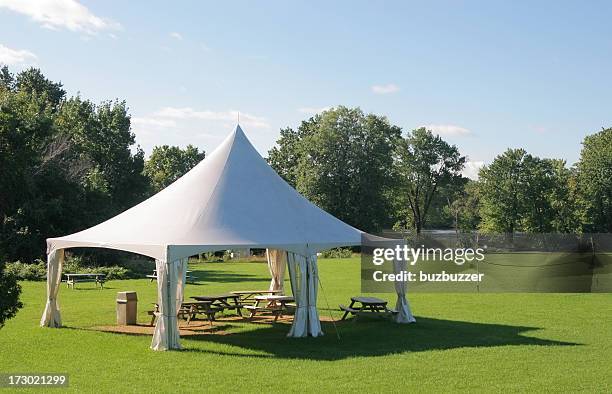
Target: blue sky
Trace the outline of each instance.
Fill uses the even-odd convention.
[[[35,64],[51,79],[62,81],[69,93],[96,100],[124,98],[130,107],[137,141],[148,153],[154,145],[168,144],[184,146],[190,143],[210,152],[236,124],[236,111],[247,134],[263,156],[278,137],[280,127],[295,127],[314,112],[335,105],[358,106],[368,112],[384,115],[406,131],[426,124],[467,155],[474,168],[510,147],[522,147],[539,156],[565,159],[571,164],[578,159],[583,136],[612,125],[612,2],[449,1],[445,2],[306,1],[162,2],[142,1],[0,0],[0,61],[16,71]]]

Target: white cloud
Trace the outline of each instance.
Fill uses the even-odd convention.
[[[12,65],[23,64],[30,64],[36,62],[38,58],[35,54],[27,50],[23,49],[12,49],[0,44],[0,64]]]
[[[480,169],[484,166],[484,162],[482,161],[467,161],[463,170],[462,173],[463,176],[469,178],[473,180],[478,180],[478,173]]]
[[[400,90],[399,86],[398,86],[394,84],[386,84],[384,85],[373,85],[371,88],[372,92],[376,94],[388,94],[397,92]]]
[[[320,113],[328,110],[332,108],[328,106],[324,107],[302,107],[297,110],[301,113],[313,115],[319,113]]]
[[[207,110],[197,111],[192,108],[188,107],[179,108],[175,107],[164,107],[154,115],[161,117],[179,119],[194,119],[214,121],[225,121],[238,122],[238,116],[240,119],[240,124],[254,128],[266,128],[270,126],[265,118],[234,110],[224,111],[213,111]]]
[[[207,44],[203,43],[199,45],[204,52],[208,52],[212,50],[211,49]]]
[[[528,127],[532,128],[531,129],[537,133],[542,134],[547,133],[549,130],[549,128],[544,126],[533,125]]]
[[[0,8],[6,8],[15,12],[29,16],[33,20],[39,23],[45,28],[56,30],[56,29],[63,28],[76,32],[83,32],[89,34],[95,34],[100,31],[121,29],[121,25],[117,22],[109,19],[99,17],[95,15],[87,8],[75,0],[0,0]]]
[[[431,131],[436,134],[446,136],[462,136],[471,134],[470,130],[460,126],[449,124],[429,124],[427,125],[419,126],[425,128]]]
[[[182,40],[183,38],[183,37],[180,33],[176,32],[172,32],[168,35],[173,38],[178,40]]]

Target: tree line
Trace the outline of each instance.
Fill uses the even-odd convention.
[[[468,159],[455,147],[423,127],[406,133],[385,117],[340,106],[306,119],[296,129],[282,128],[277,144],[268,152],[268,162],[287,182],[320,207],[355,227],[375,233],[388,227],[416,233],[429,228],[452,228],[462,231],[505,232],[612,232],[612,129],[604,129],[584,139],[579,163],[569,168],[563,160],[534,157],[522,149],[510,149],[497,156],[490,165],[482,168],[476,182],[460,175]],[[204,158],[205,153],[192,145],[183,149],[167,145],[155,147],[148,159],[136,144],[126,102],[117,100],[95,103],[80,96],[68,97],[61,83],[50,81],[35,67],[13,75],[6,66],[0,69],[0,261],[31,261],[45,256],[45,239],[78,231],[110,218],[166,187]]]
[[[31,261],[45,256],[45,239],[78,231],[103,221],[138,203],[166,186],[182,175],[204,157],[204,153],[191,145],[184,149],[166,146],[155,147],[147,161],[141,148],[135,145],[135,137],[131,129],[129,112],[125,101],[106,101],[96,104],[79,96],[68,97],[61,83],[50,81],[38,69],[32,68],[13,75],[6,66],[0,69],[0,261]]]
[[[451,228],[460,231],[480,231],[485,233],[548,232],[570,233],[593,232],[612,232],[612,128],[607,128],[588,136],[583,140],[580,161],[569,168],[564,160],[535,157],[522,149],[509,149],[499,155],[488,165],[479,170],[479,180],[470,180],[461,175],[467,160],[457,148],[425,128],[418,128],[403,135],[400,128],[391,124],[386,117],[363,113],[360,109],[340,106],[316,115],[302,122],[297,129],[283,129],[275,147],[269,151],[269,163],[291,185],[322,208],[350,224],[368,232],[376,232],[389,227],[418,234],[425,228]]]

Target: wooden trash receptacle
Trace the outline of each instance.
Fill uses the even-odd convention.
[[[137,325],[137,293],[134,291],[125,291],[123,292],[118,292],[116,300],[117,304],[117,325]]]

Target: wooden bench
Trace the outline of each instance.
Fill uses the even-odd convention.
[[[215,320],[215,314],[223,310],[224,309],[211,305],[211,302],[203,301],[198,301],[194,302],[187,302],[182,304],[181,307],[177,313],[177,317],[187,320],[187,325],[199,314],[205,315],[210,324]],[[148,315],[152,316],[150,325],[153,326],[157,317],[159,314],[159,307],[157,303],[153,303],[156,309],[147,312]]]
[[[232,293],[227,294],[211,295],[193,296],[189,298],[199,301],[204,301],[211,302],[211,305],[217,308],[220,308],[220,311],[224,311],[225,309],[232,310],[236,311],[237,315],[242,316],[242,310],[243,306],[240,301],[240,296]]]
[[[352,314],[356,314],[360,312],[360,311],[361,310],[349,307],[348,307],[342,304],[340,304],[339,307],[342,311],[348,312]]]
[[[103,285],[105,281],[105,274],[97,273],[65,273],[67,287],[75,288],[75,283],[88,282],[95,282],[95,287],[99,284],[101,289],[103,289]]]
[[[262,295],[253,297],[256,301],[254,305],[245,305],[244,308],[250,311],[249,319],[251,319],[259,312],[266,312],[272,314],[274,317],[274,322],[278,321],[278,318],[283,316],[283,313],[288,313],[290,310],[295,309],[296,305],[293,297],[276,295]],[[265,306],[260,306],[262,302]]]
[[[145,276],[145,277],[150,279],[150,282],[156,281],[157,280],[157,276],[156,271],[153,271],[153,273]],[[186,277],[186,283],[194,283],[196,278],[195,277],[195,276],[187,274]],[[187,271],[187,273],[193,272],[191,271]]]
[[[249,319],[251,319],[255,316],[257,312],[266,312],[272,314],[275,322],[280,318],[287,309],[279,306],[277,307],[267,307],[251,305],[245,305],[244,308],[250,311]]]

